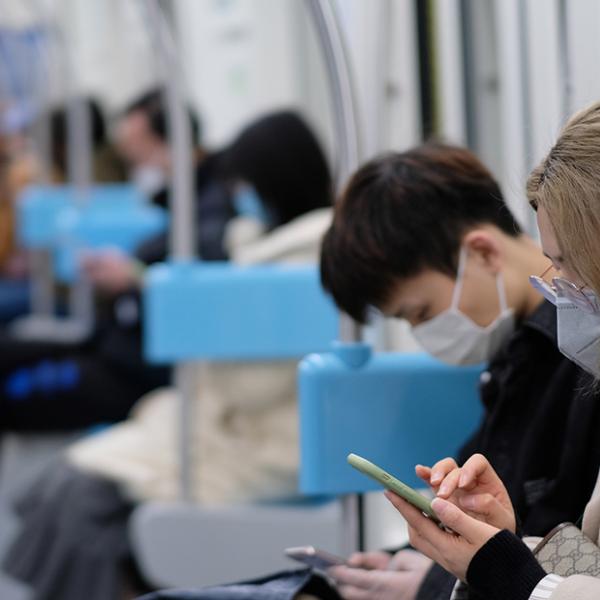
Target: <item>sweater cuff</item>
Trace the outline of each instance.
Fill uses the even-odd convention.
[[[544,571],[531,552],[520,539],[507,530],[503,530],[490,539],[474,556],[467,571],[467,579],[469,586],[479,594],[491,600],[504,600],[508,598],[512,600],[528,600],[535,587],[546,575]]]
[[[553,592],[564,579],[558,575],[550,574],[540,581],[533,591],[529,599],[530,600],[546,600],[551,597]]]

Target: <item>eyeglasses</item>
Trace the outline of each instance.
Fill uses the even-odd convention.
[[[548,300],[556,305],[558,295],[569,300],[580,309],[586,312],[591,313],[600,312],[600,308],[595,295],[592,291],[585,289],[586,285],[579,286],[561,277],[554,277],[551,284],[543,279],[546,274],[554,267],[551,265],[539,276],[530,276],[529,279],[532,286],[544,296]]]

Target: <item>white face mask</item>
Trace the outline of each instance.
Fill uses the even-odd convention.
[[[500,315],[487,327],[480,326],[458,309],[463,284],[466,259],[466,250],[461,248],[456,282],[451,304],[449,308],[432,319],[411,329],[414,336],[427,352],[446,363],[454,365],[464,365],[475,364],[487,361],[494,356],[514,330],[515,322],[513,310],[507,306],[503,278],[498,274],[496,279],[500,308]]]
[[[167,187],[167,177],[163,170],[158,167],[149,165],[146,165],[135,168],[131,176],[132,182],[142,193],[150,198]]]

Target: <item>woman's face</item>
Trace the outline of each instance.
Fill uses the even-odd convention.
[[[538,227],[540,234],[541,243],[544,254],[551,260],[555,269],[561,273],[561,276],[575,284],[581,286],[585,284],[578,276],[573,268],[565,258],[562,253],[547,211],[542,207],[538,207],[536,215]]]

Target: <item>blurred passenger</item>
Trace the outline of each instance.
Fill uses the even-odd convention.
[[[127,163],[130,180],[144,193],[156,203],[166,206],[169,175],[171,169],[170,150],[162,89],[155,89],[146,93],[129,104],[124,110],[118,121],[115,134],[115,139],[119,153]],[[188,120],[193,146],[197,148],[200,130],[198,119],[189,110]]]
[[[458,453],[459,465],[476,451],[486,455],[506,485],[524,533],[543,536],[562,521],[577,522],[594,487],[600,461],[600,404],[590,376],[558,351],[556,336],[556,309],[529,285],[529,274],[546,272],[550,264],[537,244],[522,231],[507,208],[498,185],[482,164],[467,150],[440,145],[426,145],[401,154],[388,154],[367,164],[352,177],[336,209],[334,221],[324,239],[321,261],[322,280],[340,308],[362,323],[367,317],[369,307],[375,307],[388,316],[406,319],[425,350],[449,364],[490,363],[481,380],[481,398],[486,412],[479,428]],[[417,600],[449,599],[456,578],[414,551],[404,550],[394,555],[378,552],[352,556],[350,566],[331,570],[345,599],[369,598]]]
[[[34,599],[49,598],[99,600],[122,597],[127,565],[132,565],[126,526],[133,503],[148,500],[175,500],[178,496],[178,404],[176,391],[165,388],[142,398],[127,421],[80,442],[68,449],[65,462],[41,477],[23,496],[17,507],[24,526],[5,562],[8,573],[34,586]],[[211,456],[210,462],[201,460],[195,464],[193,496],[201,505],[212,505],[291,496],[297,494],[298,438],[295,360],[257,363],[202,364],[199,371],[193,445],[199,456]],[[223,164],[229,185],[236,190],[234,203],[239,215],[226,234],[230,254],[236,263],[293,262],[317,262],[321,237],[331,221],[332,184],[326,161],[315,136],[300,117],[288,111],[265,116],[244,130],[224,153]]]
[[[117,149],[127,164],[131,181],[155,204],[168,209],[168,194],[171,172],[171,156],[165,106],[162,91],[158,89],[147,92],[127,106],[119,119],[116,130]],[[228,258],[224,240],[225,227],[234,213],[231,206],[229,190],[223,185],[219,172],[220,152],[207,152],[200,143],[200,123],[192,111],[188,109],[188,121],[194,146],[193,153],[195,172],[197,251],[204,260],[224,260]],[[115,251],[99,251],[87,254],[83,264],[86,275],[99,292],[110,295],[120,294],[138,288],[141,280],[141,266],[164,260],[167,255],[168,234],[164,233],[153,237],[139,246],[133,259]]]

